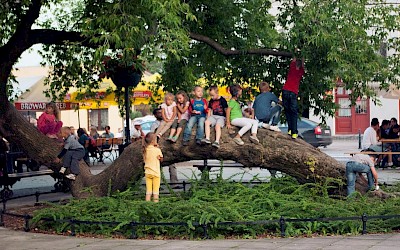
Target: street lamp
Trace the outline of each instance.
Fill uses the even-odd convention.
[[[140,81],[142,76],[142,72],[137,70],[133,70],[132,67],[119,67],[114,71],[116,72],[110,76],[113,82],[119,89],[124,88],[125,114],[126,119],[125,136],[125,143],[123,149],[131,143],[130,132],[130,99],[129,97],[130,89],[136,87]]]

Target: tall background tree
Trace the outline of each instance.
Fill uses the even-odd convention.
[[[71,87],[90,92],[99,87],[99,75],[105,70],[103,63],[105,56],[118,57],[125,63],[137,57],[150,62],[156,60],[163,62],[162,79],[158,84],[166,90],[174,91],[180,87],[189,91],[199,77],[205,78],[207,84],[228,85],[232,83],[245,83],[254,87],[261,79],[274,83],[274,90],[278,95],[286,75],[288,64],[296,47],[302,50],[297,56],[306,58],[307,71],[301,86],[301,109],[314,108],[314,112],[323,116],[333,115],[335,106],[329,93],[340,78],[352,92],[353,101],[360,96],[374,97],[374,92],[367,83],[378,82],[383,89],[392,84],[398,84],[399,56],[397,52],[386,58],[378,53],[383,43],[390,51],[399,51],[399,23],[398,8],[381,0],[371,2],[363,0],[350,1],[312,0],[299,1],[291,0],[269,1],[259,0],[221,1],[201,0],[182,1],[178,0],[105,1],[101,0],[19,0],[21,1],[0,1],[0,39],[0,133],[10,141],[18,143],[31,157],[49,165],[57,153],[54,143],[40,134],[22,118],[11,104],[9,100],[13,85],[11,71],[23,52],[36,44],[43,44],[42,55],[52,70],[48,83],[50,87],[49,95],[56,99],[63,98]],[[140,154],[132,147],[122,156],[129,164],[119,160],[100,175],[92,177],[83,164],[81,176],[73,186],[73,194],[79,196],[79,188],[91,186],[96,194],[104,196],[111,181],[113,190],[122,189],[129,179],[140,176]],[[310,175],[315,175],[308,163],[311,155],[305,151],[293,164]],[[317,176],[324,176],[325,167],[337,169],[336,174],[341,175],[340,166],[334,161],[329,165],[326,160],[319,160],[313,165],[322,171]],[[272,137],[289,147],[294,144],[280,137]],[[284,170],[283,162],[276,161],[276,168]],[[312,151],[317,159],[325,159],[324,156]],[[219,156],[229,158],[229,152]],[[252,164],[248,159],[240,162]],[[180,159],[171,158],[169,163]],[[308,180],[299,176],[298,180]],[[260,148],[260,156],[264,154]]]

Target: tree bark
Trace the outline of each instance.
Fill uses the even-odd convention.
[[[222,46],[221,44],[214,40],[209,37],[199,34],[193,32],[189,32],[189,37],[194,40],[205,43],[206,44],[221,54],[225,56],[246,55],[254,55],[269,56],[286,57],[290,58],[293,57],[293,54],[289,52],[276,50],[277,49],[257,48],[253,48],[241,50],[238,50],[228,49]]]
[[[345,170],[344,165],[300,139],[294,140],[287,135],[260,129],[258,135],[261,143],[257,145],[250,142],[247,133],[243,138],[245,145],[239,146],[235,144],[227,130],[223,128],[221,147],[217,150],[209,146],[197,146],[193,139],[189,146],[183,147],[180,139],[176,144],[167,143],[163,137],[159,143],[165,157],[162,165],[169,165],[180,162],[197,159],[208,159],[233,160],[249,167],[258,167],[277,170],[296,178],[301,183],[319,183],[331,178],[345,180]],[[81,173],[75,181],[70,183],[73,196],[81,198],[89,195],[104,196],[118,190],[124,190],[129,182],[138,180],[143,174],[143,161],[140,141],[136,141],[127,147],[121,156],[114,161],[110,166],[98,175],[92,175],[88,166],[82,160],[80,164]],[[5,113],[0,120],[0,133],[10,141],[18,144],[32,158],[56,171],[59,169],[60,165],[54,165],[53,161],[61,149],[57,143],[43,135],[18,112],[13,105],[8,103],[4,108]],[[366,192],[366,186],[358,184],[357,189],[362,192]],[[343,195],[345,190],[339,190]]]

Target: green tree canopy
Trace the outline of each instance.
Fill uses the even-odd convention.
[[[22,0],[18,1],[1,1],[0,18],[3,24],[0,28],[1,39],[0,44],[1,60],[0,95],[5,99],[10,88],[7,84],[11,69],[23,52],[35,44],[43,44],[45,63],[55,68],[48,83],[51,88],[50,94],[56,98],[62,97],[71,87],[90,92],[99,86],[98,76],[104,71],[103,60],[105,56],[123,55],[121,61],[128,61],[136,55],[150,63],[154,61],[162,61],[162,79],[158,84],[168,91],[174,91],[178,89],[190,90],[199,77],[204,77],[208,84],[228,85],[232,83],[247,83],[254,87],[262,80],[270,82],[275,86],[274,90],[278,95],[286,77],[289,62],[296,47],[302,50],[296,56],[306,58],[306,73],[301,86],[301,104],[303,108],[313,107],[316,113],[332,115],[334,111],[332,96],[324,94],[333,88],[339,78],[345,83],[347,89],[352,89],[353,100],[361,96],[374,97],[374,92],[369,86],[369,82],[378,82],[384,90],[391,84],[398,85],[399,65],[399,12],[398,6],[389,4],[382,0],[372,1],[306,0],[302,1],[290,0],[271,1],[259,0],[216,1],[206,0],[192,0],[188,1],[172,0],[111,1],[107,0]],[[378,52],[384,47],[391,52],[389,56],[383,56]]]

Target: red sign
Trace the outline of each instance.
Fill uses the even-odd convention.
[[[86,93],[83,97],[84,100],[92,100],[90,99],[100,100],[104,99],[107,95],[107,93],[105,92],[97,92],[93,95],[87,94]]]
[[[133,98],[150,98],[152,96],[152,92],[150,91],[134,91],[133,94]]]
[[[17,110],[24,111],[44,111],[48,102],[16,102],[14,104]],[[76,108],[80,105],[78,103],[64,102],[56,102],[56,104],[60,111],[61,110],[71,110]]]

